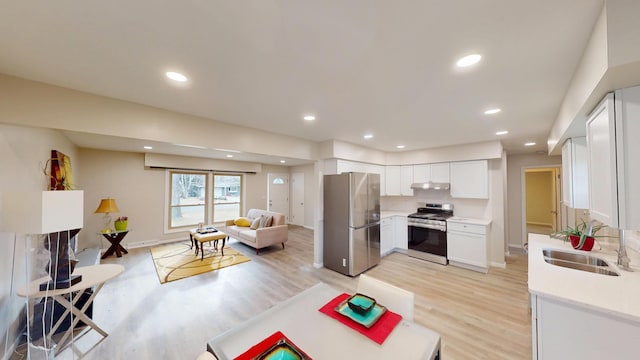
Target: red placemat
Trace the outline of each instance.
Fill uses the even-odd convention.
[[[366,336],[377,343],[382,344],[402,318],[402,316],[387,309],[387,310],[374,325],[368,328],[342,315],[335,311],[335,308],[345,300],[351,296],[344,292],[343,294],[339,295],[320,308],[319,311],[335,319]]]
[[[281,339],[284,338],[288,343],[296,348],[300,352],[304,359],[308,359],[311,360],[311,358],[298,347],[280,331],[277,331],[257,344],[253,346],[233,360],[251,360],[256,358],[262,354],[275,344]]]

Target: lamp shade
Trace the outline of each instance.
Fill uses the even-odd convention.
[[[46,234],[83,227],[83,191],[76,190],[74,191],[48,191],[26,192],[13,192],[3,193],[2,200],[2,214],[0,224],[0,229],[5,232],[12,232],[24,234]]]
[[[106,199],[102,199],[98,207],[95,211],[95,213],[112,213],[119,212],[119,210],[116,204],[115,199],[108,198]]]

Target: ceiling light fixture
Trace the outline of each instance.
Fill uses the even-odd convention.
[[[149,150],[153,149],[153,147],[151,146],[145,146],[142,148]]]
[[[227,158],[231,158],[234,156],[231,154],[227,154],[226,156]]]
[[[366,134],[362,137],[365,139],[369,139],[373,138],[373,135],[371,134]]]
[[[302,118],[307,121],[312,121],[316,119],[317,118],[313,115],[306,115]]]
[[[189,79],[186,76],[180,73],[174,72],[169,71],[164,74],[170,79],[179,82],[185,82]]]
[[[508,134],[508,131],[499,131],[494,134],[498,135],[504,135]]]
[[[494,109],[490,109],[485,111],[484,114],[489,115],[495,114],[501,112],[501,109],[500,108],[496,108]]]
[[[525,146],[533,146],[537,144],[534,142],[528,142],[523,145]]]
[[[284,163],[283,164],[287,162],[284,160],[280,160],[280,163]]]
[[[473,65],[477,63],[482,59],[481,55],[477,54],[473,54],[464,57],[460,59],[456,62],[456,66],[461,67],[467,67]]]
[[[237,153],[241,153],[241,151],[237,150],[228,149],[218,148],[214,148],[213,150],[226,152]]]
[[[404,149],[405,147],[405,145],[397,145],[396,148],[400,149]]]
[[[198,149],[207,149],[207,147],[203,146],[187,144],[173,144],[173,145],[181,147],[191,148]]]

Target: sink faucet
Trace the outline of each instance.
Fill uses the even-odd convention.
[[[625,240],[625,230],[620,229],[619,246],[619,250],[616,252],[618,253],[617,264],[620,267],[624,270],[629,271],[634,271],[630,268],[629,263],[630,265],[630,260],[628,256],[626,251]]]

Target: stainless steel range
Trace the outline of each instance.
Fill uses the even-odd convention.
[[[408,255],[414,257],[434,262],[445,265],[448,263],[447,256],[447,240],[446,219],[453,216],[453,204],[448,204],[426,204],[426,206],[418,208],[416,213],[408,215]]]

